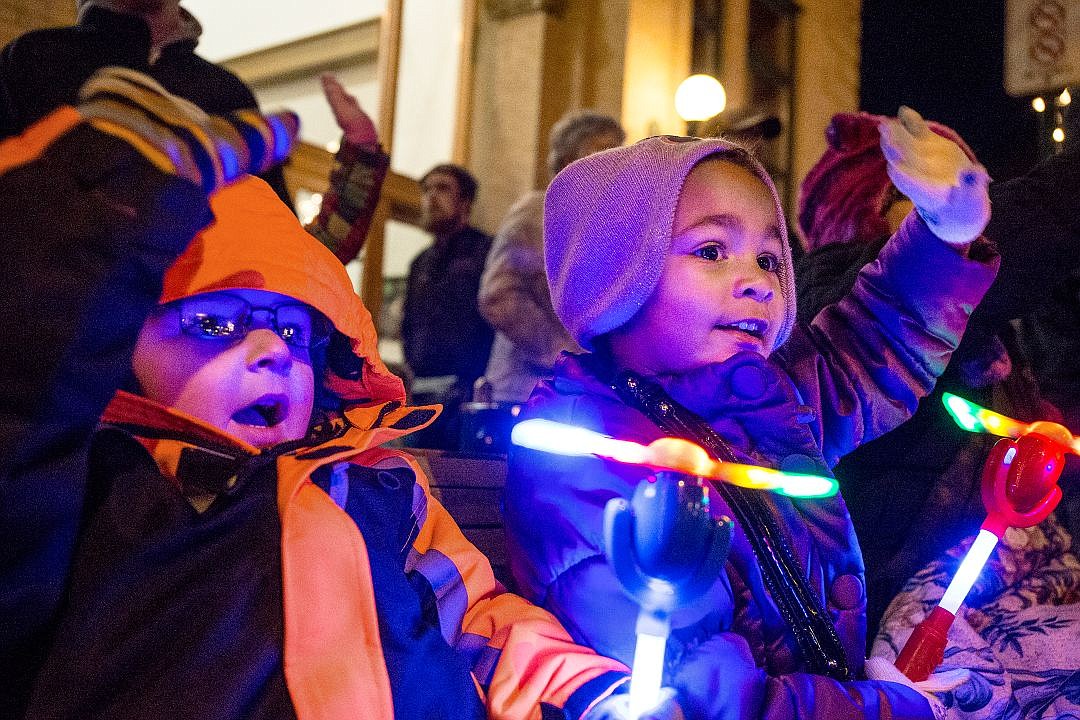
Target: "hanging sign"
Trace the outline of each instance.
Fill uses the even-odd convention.
[[[1005,56],[1004,87],[1009,94],[1017,97],[1050,94],[1067,86],[1080,84],[1080,0],[1006,0]]]

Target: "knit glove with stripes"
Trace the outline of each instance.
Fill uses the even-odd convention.
[[[256,174],[284,161],[295,143],[299,124],[297,116],[289,112],[264,115],[255,110],[241,110],[225,116],[211,116],[190,102],[169,93],[150,77],[134,71],[117,67],[107,67],[94,74],[80,89],[78,111],[96,128],[128,142],[159,168],[193,181],[209,193],[245,174]]]

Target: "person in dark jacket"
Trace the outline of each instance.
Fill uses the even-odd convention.
[[[962,342],[933,393],[921,401],[911,421],[846,455],[836,467],[866,562],[870,640],[887,606],[911,576],[960,540],[975,533],[985,516],[979,486],[983,462],[995,438],[970,434],[956,426],[942,405],[941,392],[949,391],[1023,421],[1062,420],[1057,409],[1044,400],[1022,343],[1010,321],[1045,305],[1047,314],[1067,318],[1076,306],[1047,301],[1068,287],[1068,270],[1080,267],[1080,191],[1080,154],[1075,147],[1044,162],[1027,175],[988,186],[993,212],[984,234],[1000,248],[1002,270],[974,314]],[[796,265],[800,319],[808,320],[850,290],[860,269],[876,257],[911,205],[891,181],[880,145],[879,115],[842,113],[835,116],[826,131],[829,148],[803,181],[798,224],[808,252]],[[932,130],[958,143],[963,143],[949,127],[934,123]],[[1065,352],[1057,360],[1064,368],[1077,359]],[[1059,343],[1069,336],[1061,332]]]
[[[75,104],[78,90],[95,71],[106,66],[124,67],[152,76],[172,94],[188,100],[209,114],[226,115],[237,110],[259,109],[252,91],[231,72],[198,56],[195,51],[202,29],[198,21],[175,0],[80,0],[77,24],[72,27],[35,30],[18,37],[0,51],[0,138],[17,134],[61,105]],[[285,203],[292,206],[280,163],[261,174]]]
[[[826,474],[842,454],[904,421],[932,387],[996,271],[997,256],[979,236],[989,214],[985,172],[953,143],[930,133],[921,117],[909,110],[885,124],[885,145],[895,172],[921,211],[911,213],[875,262],[863,269],[853,291],[807,324],[796,324],[795,293],[784,215],[768,174],[744,149],[721,140],[657,137],[573,162],[556,177],[547,191],[544,214],[547,267],[554,309],[573,337],[591,354],[563,356],[552,381],[539,385],[521,416],[549,418],[643,444],[670,434],[695,441],[718,460],[762,465],[792,472]],[[871,679],[864,678],[865,593],[861,555],[843,498],[795,499],[713,483],[709,511],[737,521],[728,561],[705,603],[673,616],[665,674],[690,718],[933,718],[941,704],[888,665]],[[504,500],[512,570],[522,592],[555,613],[578,639],[615,658],[631,659],[637,606],[622,593],[602,549],[604,507],[611,498],[630,498],[646,472],[587,457],[561,457],[514,449]]]
[[[396,720],[450,718],[609,718],[627,678],[626,667],[575,644],[550,614],[501,589],[485,560],[432,495],[415,460],[379,445],[430,422],[437,410],[404,405],[404,387],[378,358],[375,329],[339,261],[302,227],[262,180],[225,173],[230,139],[135,73],[113,69],[93,77],[78,108],[63,107],[0,146],[0,219],[5,227],[11,272],[0,296],[0,326],[6,339],[0,361],[0,711],[4,718],[303,718]],[[231,150],[257,167],[288,152],[255,137],[292,138],[286,126],[273,122]],[[84,261],[80,274],[64,271],[72,253]],[[656,716],[673,720],[679,708],[671,702]]]
[[[454,164],[440,164],[421,177],[421,225],[434,236],[434,243],[413,260],[407,276],[402,319],[402,337],[405,359],[413,375],[411,395],[418,402],[443,404],[445,414],[429,431],[417,434],[411,441],[417,446],[453,449],[458,446],[458,421],[460,404],[470,399],[474,382],[484,373],[495,332],[480,313],[477,299],[480,282],[493,238],[468,223],[477,192],[477,181],[466,169]]]

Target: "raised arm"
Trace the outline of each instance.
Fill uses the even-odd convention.
[[[332,251],[345,264],[357,257],[366,239],[381,193],[382,185],[389,166],[389,157],[382,151],[373,122],[360,106],[355,97],[348,93],[338,80],[331,74],[323,74],[321,78],[324,93],[343,135],[330,177],[330,185],[324,196],[318,216],[305,228]]]
[[[2,289],[0,323],[9,352],[0,363],[0,476],[27,463],[34,454],[48,454],[51,442],[70,448],[73,433],[87,435],[113,392],[127,377],[131,348],[144,318],[156,302],[163,273],[195,233],[211,221],[205,194],[246,172],[279,161],[289,151],[296,127],[295,115],[265,119],[252,112],[226,119],[209,117],[189,103],[170,96],[149,78],[130,71],[113,68],[98,73],[83,87],[79,108],[64,107],[3,145],[0,190],[10,272]]]
[[[900,118],[881,126],[881,141],[891,180],[916,206],[873,261],[862,269],[852,290],[839,301],[826,307],[807,325],[797,327],[790,340],[774,356],[792,375],[805,403],[816,412],[812,426],[830,466],[856,446],[886,432],[907,419],[931,389],[959,343],[972,312],[993,281],[999,263],[995,250],[980,235],[990,215],[985,171],[954,142],[929,130],[919,114],[903,109]]]
[[[212,220],[205,194],[247,168],[260,168],[249,159],[285,152],[291,144],[296,120],[280,126],[278,146],[253,139],[270,128],[260,117],[214,121],[167,96],[146,77],[112,70],[99,74],[85,90],[80,108],[64,107],[0,146],[0,224],[5,228],[6,273],[0,293],[0,333],[5,338],[0,367],[0,618],[0,716],[11,716],[22,701],[26,676],[35,666],[26,662],[48,646],[44,633],[61,598],[86,491],[89,439],[106,404],[130,374],[130,358],[143,320],[157,302],[165,270],[199,230]]]

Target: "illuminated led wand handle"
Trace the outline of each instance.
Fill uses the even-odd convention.
[[[640,482],[630,503],[621,498],[611,499],[604,509],[604,542],[608,559],[625,592],[640,605],[636,627],[637,641],[633,663],[629,702],[630,720],[635,720],[658,703],[662,680],[665,647],[672,613],[700,601],[720,576],[730,545],[734,523],[728,518],[713,519],[709,511],[709,488],[700,478],[669,471],[663,471]]]
[[[917,682],[927,679],[943,660],[948,629],[990,555],[1009,527],[1030,527],[1044,520],[1060,501],[1062,494],[1057,482],[1064,465],[1065,446],[1038,433],[1030,433],[1015,439],[1003,438],[996,443],[984,466],[981,490],[988,516],[937,607],[915,629],[897,658],[895,666],[911,680]]]

